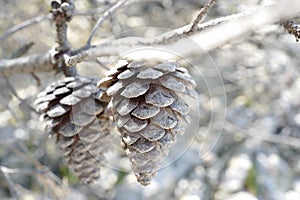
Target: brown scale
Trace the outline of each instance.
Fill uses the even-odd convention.
[[[74,171],[81,181],[85,183],[91,183],[97,180],[100,176],[100,163],[104,158],[103,154],[107,151],[109,143],[111,140],[110,133],[111,123],[106,111],[107,101],[99,100],[99,97],[105,96],[102,90],[96,87],[96,82],[94,79],[83,77],[67,77],[67,78],[52,84],[39,94],[35,102],[37,111],[43,113],[42,117],[46,122],[46,127],[55,137],[64,157],[68,164]]]

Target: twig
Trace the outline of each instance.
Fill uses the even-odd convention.
[[[44,176],[48,176],[52,179],[59,184],[62,184],[61,180],[54,174],[49,169],[49,168],[41,164],[39,161],[32,152],[33,151],[30,151],[24,143],[20,142],[18,142],[18,144],[22,149],[22,151],[20,151],[16,148],[11,148],[9,145],[8,149],[9,148],[18,156],[27,161],[29,160],[34,164],[36,169],[38,169],[39,173],[40,174]]]
[[[98,59],[96,59],[96,61],[101,67],[103,69],[108,71],[110,68],[104,64]]]
[[[99,27],[103,24],[103,22],[107,19],[115,12],[120,8],[126,3],[131,0],[120,0],[109,9],[105,12],[104,13],[98,20],[93,28],[89,37],[87,41],[87,46],[89,46],[91,45],[91,41]]]
[[[27,20],[20,23],[16,25],[11,28],[6,32],[1,35],[0,36],[0,41],[5,39],[11,35],[19,31],[27,28],[31,26],[41,22],[45,20],[50,20],[52,15],[51,14],[47,14],[47,15],[38,16]],[[101,8],[94,9],[84,12],[82,12],[78,11],[74,13],[74,16],[89,15],[95,15],[101,13],[102,13],[108,8],[104,7],[106,8],[101,7]]]
[[[6,32],[1,35],[0,36],[0,41],[5,39],[9,36],[21,30],[38,23],[47,19],[50,19],[51,17],[51,15],[49,14],[47,15],[39,16],[29,19],[14,26]]]
[[[150,39],[133,37],[129,38],[125,38],[111,42],[107,42],[85,50],[76,52],[76,54],[72,56],[65,55],[66,59],[65,61],[67,66],[72,66],[78,63],[89,60],[94,60],[98,57],[117,55],[120,55],[126,51],[141,47],[150,46],[164,48],[178,52],[183,56],[191,56],[199,53],[199,48],[201,48],[208,51],[219,47],[237,38],[245,37],[250,31],[259,29],[261,27],[270,24],[278,22],[278,19],[283,18],[296,16],[300,10],[300,2],[297,0],[292,0],[287,4],[278,4],[271,6],[264,7],[260,9],[249,10],[241,13],[216,19],[197,26],[197,30],[193,32],[193,34],[189,36],[183,33],[190,28],[190,26],[186,26]],[[42,54],[18,59],[0,61],[0,76],[7,76],[8,74],[26,72],[34,72],[34,68],[40,71],[50,71],[51,67],[51,61],[48,54]],[[187,44],[191,44],[192,41],[193,46],[187,46]],[[28,69],[21,70],[24,66]],[[39,63],[33,62],[35,61],[39,61]]]
[[[294,16],[298,14],[300,10],[300,2],[296,0],[291,0],[289,4],[281,3],[271,6],[265,6],[261,9],[257,9],[244,12],[234,16],[226,17],[222,18],[222,20],[213,20],[198,26],[196,31],[192,32],[189,36],[185,33],[187,26],[172,31],[153,38],[146,38],[130,37],[98,45],[94,48],[82,52],[77,55],[69,57],[66,61],[66,65],[72,65],[82,61],[93,60],[98,57],[105,56],[111,53],[122,55],[124,52],[133,50],[141,47],[150,46],[168,50],[178,55],[185,56],[198,55],[200,50],[204,50],[208,51],[219,47],[237,38],[244,37],[252,31],[260,28],[264,26],[278,22],[280,18],[284,18],[288,16]],[[222,22],[228,22],[205,31],[203,31],[203,27],[211,27]]]
[[[295,36],[297,42],[299,41],[300,37],[300,26],[293,20],[287,20],[289,21],[282,22],[282,24],[285,30],[289,32],[287,33],[289,33]]]
[[[41,72],[48,72],[53,71],[53,67],[52,65],[50,52],[45,54],[34,54],[29,56],[17,58],[15,59],[4,59],[0,61],[0,76],[9,77],[13,75],[14,74],[22,73]]]
[[[52,1],[51,5],[52,7],[51,11],[56,28],[56,41],[58,45],[56,48],[57,52],[68,51],[70,48],[67,37],[67,24],[71,19],[74,8],[74,6],[72,1],[62,2],[62,4],[58,4],[56,1]],[[67,5],[62,5],[65,3]]]
[[[13,58],[17,58],[22,56],[27,53],[34,44],[34,42],[29,42],[31,43],[28,43],[22,46],[18,49],[12,53],[12,55],[8,58],[12,59]]]
[[[40,163],[40,162],[35,156],[28,148],[23,142],[19,141],[18,144],[22,149],[22,151],[20,151],[15,148],[12,149],[13,153],[14,152],[25,160],[30,160],[35,166],[35,168],[40,172],[36,174],[41,178],[47,188],[49,187],[58,198],[59,199],[66,199],[64,196],[64,191],[63,189],[59,190],[58,191],[57,182],[60,186],[62,183],[59,178],[50,171],[48,167],[46,167]]]
[[[187,32],[188,33],[190,33],[196,30],[199,23],[203,20],[204,20],[204,19],[206,15],[209,11],[217,2],[217,0],[209,0],[199,12],[194,20],[193,20],[192,24],[190,28]]]
[[[16,189],[14,188],[16,188],[15,185],[11,179],[8,173],[7,174],[1,165],[0,170],[2,172],[5,179],[8,184],[10,193],[12,197],[15,197],[13,198],[18,199],[18,193]]]
[[[7,175],[16,173],[20,174],[33,175],[37,176],[44,184],[47,188],[51,188],[51,191],[56,195],[57,199],[66,199],[64,193],[65,192],[63,188],[61,188],[62,182],[57,176],[50,171],[48,167],[46,167],[39,162],[39,161],[23,142],[17,142],[17,143],[22,149],[22,151],[19,150],[8,145],[6,146],[9,148],[18,156],[25,160],[30,162],[31,163],[35,166],[35,169],[17,169],[9,168],[2,166],[1,165],[0,170],[4,171]]]
[[[106,42],[91,48],[85,49],[70,57],[66,58],[66,65],[71,66],[81,62],[94,59],[98,57],[101,57],[113,55],[119,55],[118,48],[123,47],[132,47],[156,45],[162,45],[166,44],[173,43],[183,38],[189,37],[186,31],[191,27],[188,25],[177,29],[163,34],[157,37],[149,39],[141,38],[129,38],[128,41],[126,39],[122,39],[114,42]],[[229,21],[236,20],[240,18],[248,16],[254,13],[258,12],[258,10],[254,10],[250,11],[246,11],[241,13],[215,19],[202,24],[197,26],[197,30],[193,31],[193,34],[196,34],[207,28],[213,27],[219,24]]]
[[[201,31],[206,30],[211,27],[227,22],[236,20],[249,16],[253,15],[259,12],[261,10],[259,9],[250,9],[248,10],[240,13],[218,18],[196,26],[194,30],[192,32],[188,32],[189,28],[190,30],[190,25],[187,25],[183,27],[177,29],[163,34],[159,36],[158,37],[155,41],[154,43],[157,44],[166,44],[173,43],[183,38],[186,38],[200,33]]]
[[[18,49],[14,52],[12,54],[10,57],[11,58],[16,58],[21,56],[27,53],[31,47],[32,47],[34,43],[32,42],[29,43],[24,45],[20,48]],[[8,88],[9,91],[21,102],[23,102],[24,101],[27,106],[34,112],[36,112],[36,110],[24,100],[18,95],[16,90],[15,89],[11,84],[8,79],[8,76],[7,79],[5,77],[6,84]]]
[[[56,28],[56,41],[58,45],[55,49],[56,51],[54,57],[55,64],[54,62],[54,64],[56,68],[62,70],[66,76],[74,76],[78,73],[74,67],[71,68],[66,66],[65,64],[63,55],[69,53],[70,51],[70,46],[67,37],[67,24],[71,19],[72,18],[75,7],[73,0],[61,0],[61,4],[55,1],[51,1],[51,11]]]
[[[129,42],[124,42],[117,41],[104,43],[99,45],[95,48],[86,48],[81,51],[77,51],[76,54],[70,57],[66,61],[67,66],[72,66],[76,64],[87,60],[91,60],[102,56],[106,56],[119,55],[118,49],[122,46],[133,46],[137,45],[146,46],[153,45],[166,44],[178,41],[183,38],[188,36],[183,33],[191,26],[187,25],[178,29],[163,34],[151,40],[151,42],[147,42],[147,40],[143,39],[136,38],[135,42],[132,40]],[[36,54],[29,56],[16,59],[4,60],[0,60],[0,76],[11,76],[12,74],[19,73],[44,72],[48,72],[53,70],[50,52],[45,54]],[[252,15],[258,12],[258,10],[252,10],[215,19],[202,24],[197,26],[197,30],[192,33],[196,34],[206,29],[218,25],[225,22],[239,19],[248,16]]]
[[[28,169],[20,168],[22,169],[18,168],[9,168],[4,166],[0,166],[0,170],[4,173],[9,174],[27,174],[31,175],[32,174],[38,174],[42,173],[43,174],[49,171],[49,169],[45,167],[40,169]]]

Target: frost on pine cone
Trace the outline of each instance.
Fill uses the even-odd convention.
[[[43,113],[42,118],[46,121],[47,129],[50,129],[60,147],[65,159],[69,165],[82,182],[87,183],[91,183],[98,179],[100,175],[100,163],[104,158],[103,153],[107,150],[107,146],[109,142],[110,136],[109,132],[110,124],[109,118],[106,114],[106,109],[105,93],[100,89],[96,87],[96,80],[84,77],[67,77],[64,79],[52,84],[39,94],[37,99],[35,102],[37,111]]]
[[[116,124],[120,132],[122,144],[131,163],[131,167],[139,183],[143,185],[148,185],[151,181],[160,166],[163,159],[168,153],[170,148],[175,141],[176,135],[185,133],[184,121],[188,121],[189,106],[183,99],[187,96],[195,98],[198,96],[194,89],[196,83],[191,77],[186,69],[179,67],[175,61],[154,62],[142,61],[132,61],[121,60],[108,72],[107,77],[98,82],[99,88],[106,88],[107,95],[111,97],[108,107],[112,112]]]

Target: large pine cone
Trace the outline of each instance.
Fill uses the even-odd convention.
[[[104,158],[103,153],[107,150],[110,137],[109,131],[110,125],[109,117],[106,114],[106,103],[103,95],[103,91],[96,87],[96,80],[84,77],[67,77],[65,79],[52,84],[39,94],[37,99],[34,103],[38,104],[36,108],[38,112],[43,113],[43,118],[47,123],[47,128],[51,130],[52,134],[56,137],[58,145],[59,145],[64,156],[69,165],[82,182],[87,183],[91,183],[98,179],[100,175],[100,163]]]
[[[196,98],[197,94],[194,89],[196,83],[191,77],[186,69],[179,67],[175,61],[153,62],[142,61],[136,62],[121,60],[108,72],[107,77],[98,82],[99,88],[107,88],[106,95],[111,96],[111,100],[108,106],[112,113],[117,126],[120,132],[123,146],[130,160],[133,171],[139,183],[146,185],[150,184],[151,180],[155,175],[163,159],[168,154],[170,146],[174,143],[176,135],[185,133],[184,121],[188,121],[189,105],[183,100],[187,95]]]

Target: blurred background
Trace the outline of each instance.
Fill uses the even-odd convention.
[[[165,199],[196,200],[253,200],[257,199],[268,200],[291,200],[300,199],[300,73],[298,54],[300,47],[293,36],[287,34],[280,25],[274,24],[253,31],[246,35],[209,52],[199,52],[198,56],[187,57],[190,72],[198,84],[199,104],[192,116],[197,120],[191,126],[195,131],[177,138],[178,142],[172,149],[164,165],[151,185],[144,187],[137,183],[134,176],[129,170],[125,155],[120,152],[119,159],[105,163],[101,170],[101,179],[93,186],[80,184],[77,177],[69,170],[52,138],[44,130],[45,125],[39,120],[39,116],[33,110],[37,93],[53,82],[64,77],[59,73],[15,74],[7,79],[0,77],[0,199],[69,199]],[[155,36],[167,31],[181,27],[191,22],[199,10],[207,1],[201,0],[155,0],[151,1],[137,1],[127,6],[111,16],[97,32],[92,44],[129,36]],[[55,28],[49,15],[50,1],[42,0],[15,1],[1,0],[0,5],[0,36],[13,27],[29,20],[37,22],[6,37],[0,37],[0,59],[13,57],[14,52],[25,45],[33,43],[27,54],[46,52],[55,46]],[[76,0],[76,13],[69,25],[68,35],[72,48],[76,49],[84,45],[94,24],[104,11],[116,2],[112,0]],[[220,1],[211,11],[205,20],[209,20],[259,7],[270,0],[236,0],[234,1]],[[81,63],[77,66],[79,73],[83,75],[98,77],[103,75],[104,69],[97,61]],[[108,63],[115,58],[101,58],[103,63]]]

